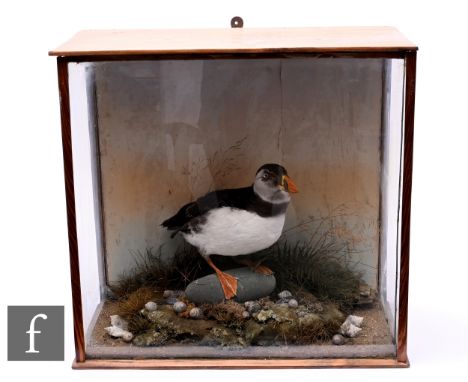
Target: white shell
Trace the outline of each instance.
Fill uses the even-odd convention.
[[[350,322],[346,320],[341,326],[340,329],[340,333],[344,335],[345,336],[352,338],[356,337],[362,329],[354,325]]]
[[[121,329],[126,330],[128,329],[128,322],[118,315],[110,315],[111,325]]]
[[[349,315],[346,320],[347,321],[354,325],[358,327],[361,327],[362,323],[364,318],[360,316],[353,315]]]
[[[291,292],[287,290],[283,290],[282,292],[278,293],[278,298],[281,299],[290,299],[292,298],[292,294]]]
[[[190,310],[189,314],[191,318],[197,319],[201,318],[203,314],[201,309],[197,307],[195,307]]]
[[[130,332],[119,327],[115,326],[105,327],[106,332],[111,336],[117,338],[121,338],[126,342],[130,342],[133,338],[133,334]]]
[[[156,311],[158,306],[156,305],[158,304],[152,301],[150,301],[145,304],[145,309],[150,312],[155,311]]]

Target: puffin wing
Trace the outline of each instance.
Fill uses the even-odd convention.
[[[185,205],[172,217],[164,221],[161,225],[169,230],[175,230],[176,232],[171,236],[174,236],[177,232],[185,229],[192,219],[199,217],[213,209],[224,207],[244,208],[249,202],[253,193],[253,187],[244,187],[246,188],[220,190],[211,192],[199,198],[195,201]]]

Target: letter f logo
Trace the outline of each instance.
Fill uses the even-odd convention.
[[[47,315],[41,313],[36,315],[32,318],[32,319],[30,323],[30,327],[29,331],[26,331],[27,334],[29,334],[29,350],[25,351],[25,353],[39,353],[39,351],[35,349],[35,334],[39,334],[42,332],[40,331],[36,331],[35,328],[35,322],[37,318],[41,318],[45,320],[47,319]]]

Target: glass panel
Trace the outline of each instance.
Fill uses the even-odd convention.
[[[69,64],[74,170],[82,293],[88,357],[140,357],[385,357],[395,355],[398,260],[402,106],[404,61],[395,59],[293,57],[285,59],[275,58],[124,61]],[[133,345],[107,334],[111,315],[119,315],[128,321]],[[233,274],[228,277],[210,267],[208,254],[216,267]],[[351,319],[353,325],[342,325],[350,314],[364,319]],[[236,298],[222,301],[235,292]]]

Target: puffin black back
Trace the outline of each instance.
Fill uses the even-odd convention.
[[[95,285],[87,284],[83,295],[85,326],[89,328],[86,356],[100,358],[110,355],[116,358],[293,358],[394,358],[396,354],[398,300],[395,287],[398,282],[401,161],[404,75],[405,62],[402,58],[375,57],[332,57],[292,54],[287,57],[264,56],[167,58],[68,63],[71,115],[88,117],[73,119],[76,190],[78,232],[94,240],[86,253],[96,252],[96,260],[82,259],[90,268],[82,277],[97,274]],[[100,310],[93,321],[91,313],[100,302]],[[88,179],[79,166],[92,171]],[[89,142],[81,151],[76,148],[83,142]],[[90,195],[97,195],[90,206]]]

